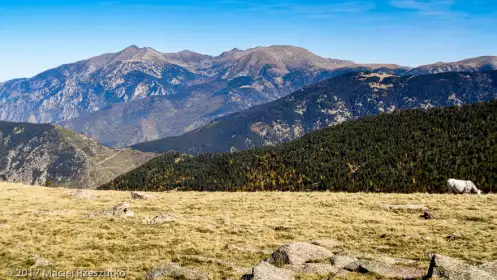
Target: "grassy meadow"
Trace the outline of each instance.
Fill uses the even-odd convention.
[[[474,264],[497,259],[497,195],[463,195],[332,193],[285,193],[281,192],[237,193],[177,192],[152,193],[154,199],[130,201],[135,217],[88,219],[85,214],[92,211],[111,207],[121,202],[129,201],[130,192],[94,191],[97,197],[93,200],[79,200],[72,198],[70,189],[37,187],[6,183],[0,183],[0,279],[14,279],[10,274],[13,269],[28,268],[34,264],[33,256],[38,255],[53,262],[52,269],[61,270],[118,268],[127,272],[127,279],[143,279],[147,270],[164,263],[171,261],[209,273],[213,279],[237,279],[281,245],[295,241],[310,241],[320,239],[333,239],[343,242],[343,251],[366,255],[399,257],[417,260],[428,267],[427,254],[437,253],[463,259]],[[385,210],[382,204],[424,204],[437,219],[427,220],[420,217],[421,212]],[[168,224],[148,225],[143,223],[143,218],[167,211],[177,216],[177,220]],[[351,273],[346,279],[378,279],[373,276]],[[461,237],[453,241],[446,240],[446,236],[458,232]],[[323,279],[316,276],[297,276],[297,279]]]

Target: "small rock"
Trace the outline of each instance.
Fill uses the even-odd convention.
[[[487,272],[493,275],[497,278],[497,260],[490,262],[488,262],[484,263],[479,266],[478,267],[478,268]]]
[[[33,257],[34,259],[34,263],[31,267],[31,268],[35,268],[48,266],[53,265],[53,263],[47,259],[44,258],[38,255],[34,255]]]
[[[113,207],[112,210],[113,216],[134,216],[134,212],[130,209],[131,206],[129,202],[123,202]]]
[[[355,262],[359,260],[357,258],[353,256],[339,255],[334,255],[331,259],[331,264],[338,268],[343,268],[350,264]]]
[[[316,240],[312,242],[312,244],[327,248],[327,249],[332,250],[343,246],[344,245],[340,242],[332,239],[327,239],[325,240]]]
[[[446,240],[449,241],[453,241],[457,239],[461,239],[463,236],[459,233],[455,232],[457,233],[454,233],[446,237]]]
[[[412,279],[418,279],[422,278],[425,274],[425,270],[420,269],[412,267],[403,266],[387,264],[378,262],[370,261],[360,261],[358,271],[362,273],[373,273],[386,278]]]
[[[302,242],[295,242],[283,246],[276,250],[268,260],[269,263],[280,265],[287,264],[303,264],[309,261],[323,260],[332,257],[333,253],[327,249],[319,246],[308,243]]]
[[[285,269],[275,267],[268,263],[263,261],[253,268],[252,275],[250,275],[245,279],[258,280],[291,280],[295,279],[294,274],[292,271]]]
[[[135,192],[131,192],[131,198],[137,200],[144,200],[153,198],[153,196],[145,193]]]
[[[147,280],[158,279],[170,279],[168,277],[190,280],[205,280],[210,279],[209,275],[205,273],[189,268],[180,266],[179,264],[173,263],[169,263],[158,267],[154,268],[147,272],[145,279]]]
[[[426,211],[425,211],[423,215],[420,216],[427,220],[430,219],[434,219],[434,217],[430,212]]]
[[[434,276],[438,276],[442,279],[453,280],[494,280],[497,278],[486,271],[476,267],[467,264],[459,260],[452,258],[440,255],[433,255],[430,265],[428,273],[425,279],[429,279]]]
[[[177,219],[177,218],[174,214],[170,213],[161,213],[155,216],[145,218],[143,222],[146,224],[161,224],[170,222],[178,220]]]
[[[96,197],[94,193],[88,190],[82,189],[76,189],[78,190],[74,190],[71,195],[72,195],[73,198],[78,199],[85,199],[92,200]]]

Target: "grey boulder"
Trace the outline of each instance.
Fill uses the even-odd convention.
[[[428,273],[426,276],[426,280],[435,276],[440,278],[438,279],[455,280],[497,280],[497,277],[488,272],[484,270],[468,264],[459,260],[453,258],[440,255],[433,255],[430,265]]]
[[[271,256],[268,260],[269,263],[280,265],[289,264],[303,264],[310,261],[322,260],[329,259],[333,257],[333,253],[327,249],[319,246],[308,243],[302,242],[295,242],[283,246],[274,251]]]

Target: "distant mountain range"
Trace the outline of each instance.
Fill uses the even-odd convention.
[[[456,70],[475,71],[496,69],[496,57],[487,57],[447,64],[436,64],[413,69],[389,64],[357,64],[352,61],[322,58],[304,49],[291,46],[280,46],[260,47],[244,50],[234,49],[217,56],[209,56],[187,51],[176,53],[162,53],[153,49],[131,46],[119,52],[102,55],[52,69],[28,79],[11,80],[0,84],[0,119],[19,122],[52,123],[83,133],[106,145],[120,147],[169,136],[176,136],[195,129],[219,117],[280,98],[305,86],[348,72],[369,71],[401,75],[433,73]]]
[[[83,188],[93,188],[110,180],[121,174],[130,170],[142,164],[155,156],[154,154],[125,149],[116,150],[101,145],[83,135],[49,124],[39,124],[4,122],[0,122],[0,180],[14,182],[21,182],[26,184],[45,185],[58,185]]]
[[[484,56],[480,57],[472,58],[450,63],[438,62],[434,64],[420,66],[412,69],[411,69],[403,74],[407,75],[413,75],[432,74],[448,72],[481,72],[488,71],[497,70],[497,56]]]
[[[369,73],[349,73],[308,86],[276,101],[256,106],[241,112],[226,116],[203,127],[176,137],[170,137],[134,145],[133,148],[143,151],[162,153],[173,150],[193,154],[204,152],[220,152],[237,151],[264,146],[271,146],[295,139],[312,131],[370,115],[392,112],[401,109],[440,107],[475,103],[497,99],[497,71],[489,72],[455,72],[414,76],[398,76],[391,74]]]
[[[435,193],[446,192],[446,178],[464,178],[472,181],[484,192],[497,192],[497,100],[477,104],[428,109],[401,110],[388,114],[382,114],[342,123],[333,127],[314,131],[303,137],[275,147],[265,147],[242,152],[214,154],[208,153],[193,156],[176,152],[170,152],[151,160],[138,168],[126,173],[103,185],[99,189],[162,191],[174,189],[204,191],[292,191],[323,190],[355,192],[426,192]],[[323,91],[318,91],[315,98],[322,98]],[[489,79],[484,75],[476,75],[477,79]],[[424,78],[424,82],[434,86],[428,79]],[[440,75],[434,75],[440,84]],[[403,86],[398,80],[394,86]],[[424,97],[425,91],[417,97]],[[408,83],[407,88],[415,89]]]

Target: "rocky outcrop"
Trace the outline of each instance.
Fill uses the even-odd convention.
[[[131,204],[128,202],[124,202],[118,204],[111,208],[95,211],[88,214],[88,218],[95,218],[104,216],[111,217],[130,217],[134,216],[134,212],[131,209]]]
[[[274,252],[268,260],[269,263],[280,265],[288,264],[292,265],[296,265],[303,264],[310,261],[314,261],[330,259],[334,254],[330,251],[322,247],[308,243],[302,242],[295,242],[283,246],[279,248]]]
[[[452,280],[496,280],[497,276],[493,275],[490,273],[482,269],[465,263],[459,260],[450,257],[439,255],[433,255],[428,272],[425,279],[429,279],[435,276],[441,279]]]
[[[422,269],[417,261],[389,256],[379,256],[349,252],[347,254],[341,253],[333,255],[329,250],[317,245],[301,242],[296,242],[282,246],[275,251],[269,259],[258,264],[251,274],[244,275],[243,279],[294,279],[294,275],[303,276],[317,275],[331,279],[337,277],[346,278],[348,272],[365,273],[385,279],[429,279],[433,278],[451,280],[497,280],[497,261],[484,263],[477,267],[469,265],[459,260],[439,255],[433,255],[429,269]],[[314,242],[325,244],[336,244],[336,242]],[[257,274],[259,278],[254,278]]]

